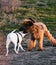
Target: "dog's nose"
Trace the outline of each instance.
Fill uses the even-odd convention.
[[[24,27],[20,27],[19,30],[20,31],[24,31]]]

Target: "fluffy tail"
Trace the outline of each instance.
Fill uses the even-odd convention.
[[[45,36],[49,39],[52,44],[56,46],[56,41],[53,36],[52,36],[48,30],[46,30],[44,34],[45,34]]]
[[[16,30],[16,29],[11,32],[12,33],[16,31]]]

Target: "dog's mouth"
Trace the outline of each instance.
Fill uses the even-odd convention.
[[[27,33],[26,28],[25,27],[21,27],[20,26],[19,31],[23,31],[23,33]]]
[[[27,33],[27,31],[23,31],[23,33]]]

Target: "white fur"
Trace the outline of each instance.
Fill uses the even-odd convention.
[[[26,35],[22,33],[24,32],[19,32],[23,35],[22,36],[18,33],[17,32],[19,39],[19,43],[16,42],[18,41],[16,33],[14,33],[15,31],[16,30],[13,31],[7,35],[6,46],[6,51],[7,49],[6,53],[6,57],[8,55],[9,49],[8,50],[10,42],[12,42],[14,45],[14,50],[16,53],[17,54],[18,54],[19,48],[19,47],[24,51],[25,51],[22,46],[21,44],[22,40],[22,38]],[[18,43],[18,48],[16,50],[17,45]]]

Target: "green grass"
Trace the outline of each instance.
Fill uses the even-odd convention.
[[[22,4],[22,6],[18,8],[14,11],[13,12],[5,13],[5,14],[9,15],[13,15],[12,17],[12,19],[14,15],[15,16],[15,17],[18,21],[18,23],[12,23],[10,22],[10,18],[8,17],[4,18],[4,14],[3,12],[1,13],[0,11],[0,22],[4,20],[2,19],[5,19],[6,23],[4,24],[2,24],[2,27],[0,23],[0,30],[3,30],[5,32],[9,32],[14,29],[20,30],[19,29],[19,22],[23,19],[29,17],[30,17],[36,20],[37,21],[41,21],[47,25],[48,29],[50,29],[52,32],[52,30],[55,31],[56,31],[56,23],[54,25],[53,22],[56,22],[56,4],[56,0],[46,0],[48,1],[44,0],[22,0],[26,3]],[[38,7],[37,2],[41,2],[47,4],[44,6],[39,6]],[[33,4],[33,5],[32,6],[32,4]],[[8,19],[8,20],[7,21],[7,19]]]
[[[17,30],[15,31],[19,31],[19,23],[6,23],[4,26],[0,27],[0,32],[2,29],[3,32],[7,34],[8,33],[15,29]]]

